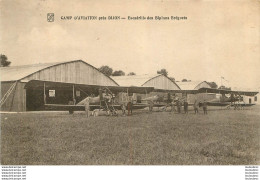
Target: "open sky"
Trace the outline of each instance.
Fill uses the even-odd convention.
[[[1,53],[7,55],[13,66],[17,65],[50,62],[55,62],[81,59],[96,67],[107,64],[115,70],[122,70],[127,73],[132,71],[138,74],[153,74],[161,68],[166,68],[170,76],[178,80],[182,79],[216,81],[220,86],[220,77],[223,76],[228,81],[223,81],[224,85],[245,89],[260,90],[259,72],[260,62],[260,49],[259,45],[260,39],[260,2],[256,0],[249,0],[243,1],[239,0],[211,1],[193,0],[195,1],[143,0],[136,1],[130,0],[87,0],[75,0],[71,1],[61,0],[0,0],[0,47]],[[126,20],[105,20],[101,21],[95,20],[62,20],[60,16],[117,16],[126,17]],[[127,20],[128,16],[186,16],[188,20]],[[55,22],[47,22],[47,13],[55,13]]]

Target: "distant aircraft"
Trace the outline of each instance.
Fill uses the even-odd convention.
[[[185,96],[187,96],[189,94],[209,93],[216,94],[220,94],[220,98],[215,98],[210,100],[201,98],[202,99],[196,99],[200,102],[202,102],[205,100],[207,101],[209,106],[229,106],[227,105],[234,106],[236,101],[238,103],[242,106],[251,106],[256,104],[248,104],[243,101],[243,96],[254,96],[259,93],[255,91],[236,91],[226,90],[207,88],[201,88],[197,90],[156,90],[154,91],[162,92],[177,93],[181,93]],[[183,100],[182,98],[181,101]]]
[[[252,106],[256,104],[250,103],[252,104],[246,103],[244,101],[243,96],[254,96],[259,93],[255,91],[239,91],[225,90],[211,89],[207,88],[203,88],[198,90],[199,92],[203,92],[210,93],[220,94],[220,98],[209,100],[208,103],[211,106],[235,106],[236,104],[242,106]]]

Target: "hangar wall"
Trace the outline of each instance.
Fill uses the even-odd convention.
[[[26,111],[26,91],[24,88],[24,87],[26,83],[18,82],[17,82],[16,86],[13,90],[4,104],[2,105],[1,110],[2,111],[13,111],[17,112]],[[14,85],[15,81],[10,81],[12,82],[1,82],[1,98],[3,97],[12,85],[13,83]]]
[[[247,104],[258,104],[258,99],[257,95],[255,96],[242,96],[243,98],[243,102]]]

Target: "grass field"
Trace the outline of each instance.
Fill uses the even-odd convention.
[[[152,114],[144,112],[135,112],[133,116],[127,117],[95,117],[85,118],[84,113],[77,113],[72,115],[62,112],[5,114],[1,114],[1,164],[6,165],[99,165],[169,165],[238,165],[259,164],[259,152],[260,143],[259,139],[260,125],[260,106],[256,106],[249,109],[236,111],[234,110],[227,110],[209,111],[208,115],[200,114],[196,115],[191,111],[189,115],[181,114],[175,114],[168,112],[153,112]]]

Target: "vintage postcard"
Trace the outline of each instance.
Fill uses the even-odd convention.
[[[260,2],[256,0],[221,1],[213,0],[202,1],[146,0],[137,1],[127,0],[113,0],[109,1],[79,0],[68,1],[60,0],[1,0],[0,4],[1,102],[1,165],[256,165],[260,162],[259,156],[260,108],[259,104],[260,76],[260,40]]]

